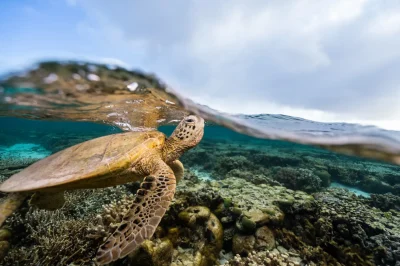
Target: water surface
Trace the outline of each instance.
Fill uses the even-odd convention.
[[[0,84],[0,115],[42,119],[64,119],[78,121],[88,121],[99,122],[117,126],[124,130],[149,130],[178,121],[186,114],[191,113],[199,114],[209,121],[248,135],[260,138],[285,140],[305,144],[311,144],[344,153],[383,160],[394,163],[400,164],[400,132],[388,131],[373,127],[341,123],[321,123],[288,116],[263,114],[250,116],[242,115],[230,115],[221,113],[206,106],[199,105],[175,92],[156,76],[138,71],[132,71],[117,67],[84,62],[60,62],[52,61],[39,63],[31,69],[7,75]]]

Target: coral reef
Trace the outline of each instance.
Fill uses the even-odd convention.
[[[8,241],[11,236],[11,232],[7,229],[6,228],[2,228],[1,230],[0,228],[0,262],[2,261],[7,254],[10,247],[10,245]]]
[[[264,184],[256,186],[251,183],[239,178],[228,178],[215,182],[199,182],[192,178],[179,184],[180,196],[194,195],[198,198],[208,198],[204,202],[213,206],[217,206],[215,211],[220,219],[224,227],[224,249],[245,256],[253,252],[266,251],[266,246],[257,246],[257,237],[262,229],[267,228],[275,238],[275,245],[280,246],[298,254],[302,260],[319,265],[339,265],[349,263],[356,265],[393,265],[398,258],[399,228],[395,225],[400,223],[400,214],[392,208],[388,213],[369,206],[366,199],[357,197],[353,194],[343,189],[329,189],[325,192],[315,194],[316,199],[312,196],[300,191],[295,191],[279,186],[271,186]],[[271,240],[270,248],[274,245]],[[221,196],[222,202],[216,194]]]
[[[107,214],[111,201],[117,201],[124,194],[130,194],[124,188],[119,187],[94,190],[79,190],[66,192],[66,202],[62,208],[54,211],[40,210],[24,204],[21,209],[7,220],[5,227],[9,229],[12,233],[8,241],[10,244],[10,249],[3,261],[3,265],[64,265],[78,261],[88,261],[94,253],[105,234],[93,237],[93,228],[96,228],[96,213],[101,212],[103,204],[105,206],[102,215],[105,221],[109,221]]]
[[[2,182],[12,175],[20,171],[38,160],[39,159],[25,158],[17,158],[15,157],[11,158],[7,158],[0,156],[0,182]]]
[[[123,218],[125,214],[129,211],[135,197],[130,194],[128,195],[124,195],[121,200],[116,201],[116,200],[108,204],[103,205],[102,213],[96,215],[94,225],[88,228],[88,237],[95,239],[105,239],[110,234],[114,232],[114,231],[119,225]]]
[[[274,176],[276,180],[285,186],[291,189],[297,189],[302,190],[308,192],[316,192],[321,190],[322,184],[322,180],[315,174],[311,170],[300,168],[282,167],[284,168],[279,168],[275,170],[275,174]]]
[[[133,252],[133,254],[130,254],[128,258],[130,265],[153,266],[167,266],[171,265],[173,253],[173,246],[171,241],[167,238],[161,239],[157,238],[152,241],[148,240],[144,241],[140,248]]]
[[[273,233],[267,226],[263,226],[263,227],[258,228],[255,234],[256,240],[256,247],[257,249],[261,249],[272,250],[275,246],[275,238]]]
[[[329,186],[332,181],[358,188],[371,193],[385,193],[390,192],[396,195],[400,195],[400,180],[399,167],[374,161],[368,161],[307,147],[298,146],[297,149],[281,147],[275,143],[259,145],[237,141],[227,143],[216,140],[212,142],[202,142],[198,148],[186,154],[182,159],[185,165],[199,168],[212,174],[213,178],[218,179],[233,177],[242,178],[255,184],[283,185],[288,186],[292,189],[301,190],[308,192],[320,191]]]
[[[225,178],[235,177],[237,178],[241,178],[250,182],[254,184],[264,184],[281,186],[282,184],[276,180],[275,180],[270,176],[273,175],[269,172],[265,172],[261,174],[257,174],[252,171],[248,170],[244,170],[234,169],[230,171],[225,175]]]
[[[272,251],[256,252],[254,251],[250,253],[246,257],[242,257],[238,254],[232,259],[224,263],[222,266],[263,266],[261,265],[270,266],[282,266],[280,265],[295,266],[306,265],[299,257],[295,256],[289,256],[289,253],[281,252],[277,249],[276,249]],[[312,265],[317,265],[315,264],[309,264]],[[293,254],[296,255],[298,254]]]
[[[59,264],[63,265],[71,263],[75,260],[83,258],[89,255],[88,251],[92,249],[91,246],[95,244],[87,238],[87,221],[81,220],[77,220],[69,218],[59,210],[52,212],[41,210],[31,210],[26,214],[25,218],[19,217],[15,223],[19,222],[20,225],[25,227],[27,238],[25,241],[31,245],[24,247],[15,247],[10,250],[4,261],[4,265],[13,265],[17,264],[26,265],[55,265]]]
[[[189,195],[196,195],[197,199],[206,198],[209,200],[203,202],[215,207],[215,212],[222,222],[224,229],[224,249],[243,256],[248,256],[254,252],[263,252],[274,249],[276,245],[274,229],[283,226],[284,222],[284,212],[276,205],[294,206],[299,203],[305,205],[314,203],[313,197],[301,191],[295,191],[279,186],[271,186],[264,184],[258,186],[239,178],[229,178],[216,182],[202,183],[192,177],[184,180],[178,185],[179,194],[176,199],[187,197]],[[297,262],[301,261],[299,252],[292,251],[293,254],[297,254]],[[213,195],[216,194],[221,195],[218,197],[214,196],[207,198],[206,195]],[[221,203],[220,197],[225,199]],[[242,264],[245,265],[255,265],[253,264]],[[243,260],[248,260],[243,257]]]
[[[242,235],[236,234],[233,236],[232,243],[232,252],[235,254],[241,254],[245,256],[249,255],[254,248],[255,244],[255,237],[252,235]]]
[[[197,265],[212,265],[218,260],[220,251],[221,251],[223,244],[223,228],[218,218],[207,208],[203,206],[192,206],[179,213],[178,217],[184,226],[179,228],[177,237],[172,238],[177,240],[174,241],[174,245],[179,247],[193,250],[194,255],[201,258]],[[181,261],[184,260],[180,257],[179,252],[173,256],[173,262]],[[169,232],[173,231],[174,227],[170,227]]]
[[[370,206],[378,208],[383,211],[389,211],[392,209],[398,211],[400,211],[400,196],[397,196],[390,193],[385,193],[387,194],[371,194],[370,199],[365,200]]]
[[[311,195],[305,192],[284,187],[262,183],[257,185],[241,178],[229,177],[216,181],[203,181],[190,171],[186,171],[184,179],[179,182],[175,198],[152,239],[145,241],[138,250],[125,258],[114,263],[114,265],[185,265],[202,266],[220,264],[229,265],[394,265],[400,258],[400,238],[399,234],[400,214],[395,208],[397,198],[392,195],[373,196],[369,199],[358,197],[342,189],[329,189]],[[67,263],[72,263],[86,265],[104,238],[117,227],[133,198],[132,192],[136,189],[136,184],[98,190],[73,191],[66,194],[66,204],[60,209],[54,212],[38,210],[26,205],[6,223],[11,232],[0,230],[0,251],[8,252],[3,261],[4,265],[13,265],[17,263],[25,265]]]
[[[162,225],[158,227],[156,234],[154,238],[143,243],[140,248],[126,259],[131,265],[188,265],[199,266],[214,265],[219,258],[219,254],[223,245],[223,229],[222,225],[216,216],[207,208],[203,206],[192,206],[185,209],[178,214],[176,223],[171,223],[168,221],[163,221]],[[171,209],[169,214],[171,216]]]
[[[330,189],[326,191],[314,194],[315,200],[314,205],[305,205],[301,204],[294,208],[281,207],[285,214],[285,227],[293,231],[305,244],[320,247],[325,251],[337,258],[338,262],[345,264],[360,265],[394,265],[400,258],[400,228],[396,225],[400,224],[400,213],[392,209],[388,212],[384,212],[376,208],[372,208],[365,203],[365,199],[356,197],[355,195],[343,189]],[[292,241],[287,241],[286,245],[291,247],[295,246]],[[282,234],[281,239],[287,238],[287,235]]]

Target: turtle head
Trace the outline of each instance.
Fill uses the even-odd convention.
[[[189,115],[182,120],[174,131],[171,136],[177,138],[182,145],[187,147],[190,148],[194,147],[199,143],[203,136],[204,132],[204,119],[198,116],[193,115]]]
[[[193,115],[189,115],[182,120],[168,139],[166,145],[164,153],[168,159],[168,161],[178,159],[183,152],[196,146],[201,140],[203,136],[204,132],[204,119],[198,116]]]

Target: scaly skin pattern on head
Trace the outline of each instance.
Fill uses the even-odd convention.
[[[167,163],[171,162],[179,158],[183,153],[191,148],[195,147],[201,140],[203,136],[204,132],[204,121],[201,117],[190,115],[182,120],[168,139],[166,141],[162,153],[163,160]]]
[[[107,264],[124,257],[139,247],[144,240],[151,238],[173,199],[176,187],[176,179],[173,170],[167,165],[172,163],[176,160],[187,150],[196,146],[200,141],[204,133],[204,120],[197,116],[192,115],[183,119],[172,134],[166,141],[161,157],[148,158],[142,163],[143,171],[148,174],[144,179],[132,205],[119,226],[115,231],[97,251],[95,260],[98,265],[102,265]]]

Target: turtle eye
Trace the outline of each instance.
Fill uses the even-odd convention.
[[[189,118],[185,120],[186,122],[190,123],[194,122],[194,120],[190,118]]]

